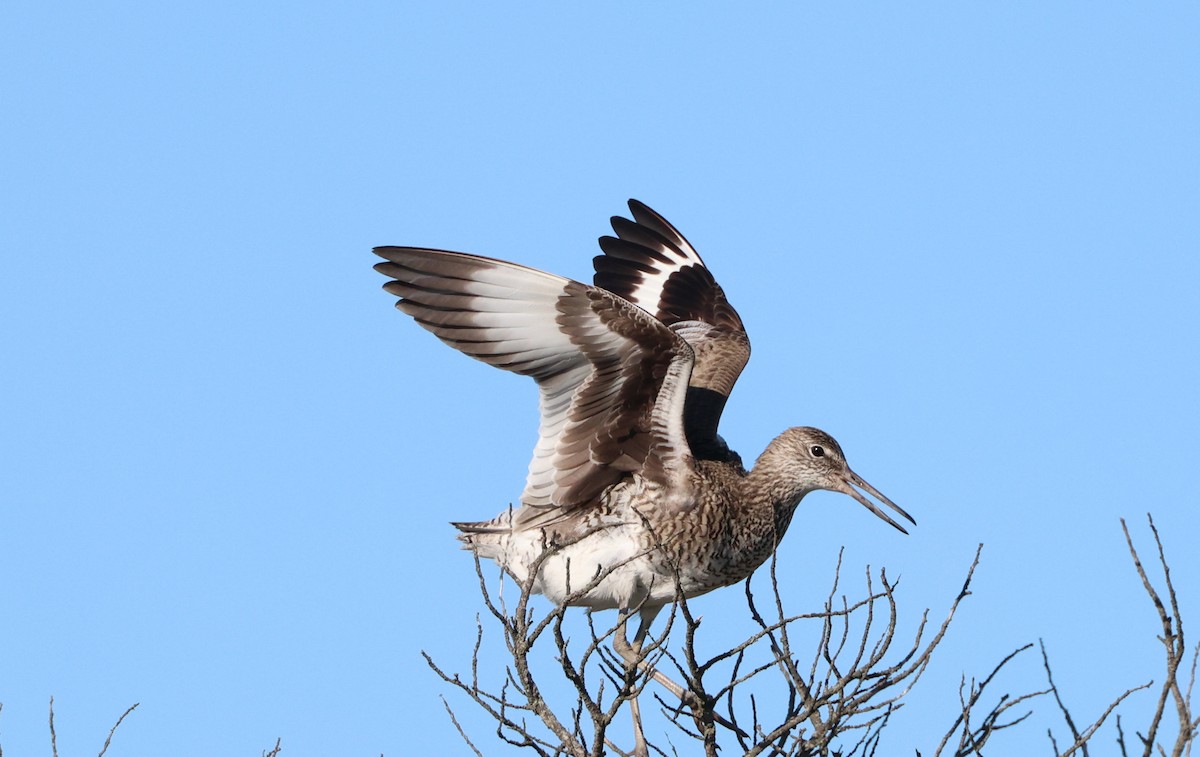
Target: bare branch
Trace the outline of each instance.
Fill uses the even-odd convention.
[[[54,719],[54,699],[52,695],[49,700],[49,728],[50,732],[53,757],[58,757],[55,726]]]
[[[126,710],[118,719],[114,725],[110,730],[102,748],[99,753],[98,757],[104,757],[114,734],[125,718],[135,710],[140,704],[136,703]]]
[[[1151,516],[1147,515],[1149,526],[1154,538],[1166,588],[1166,603],[1152,582],[1137,551],[1124,518],[1120,521],[1127,545],[1137,573],[1159,619],[1163,634],[1158,638],[1165,651],[1166,674],[1156,699],[1154,711],[1145,733],[1134,731],[1141,743],[1143,757],[1157,753],[1165,756],[1168,752],[1160,739],[1168,700],[1173,701],[1179,727],[1171,753],[1172,757],[1181,757],[1189,753],[1195,740],[1197,723],[1191,716],[1191,696],[1195,673],[1196,653],[1193,653],[1193,663],[1186,692],[1179,686],[1178,673],[1186,651],[1180,610],[1161,539]],[[1048,734],[1056,756],[1065,757],[1078,753],[1086,757],[1089,743],[1104,722],[1133,693],[1153,687],[1153,681],[1128,689],[1113,700],[1093,723],[1083,730],[1078,729],[1053,677],[1044,643],[1042,647],[1043,664],[1048,682],[1058,708],[1072,736],[1072,743],[1061,751],[1052,733]],[[1117,744],[1121,755],[1128,757],[1129,751],[1121,716],[1116,716]]]
[[[1194,678],[1194,660],[1186,695],[1179,685],[1178,672],[1187,652],[1180,609],[1161,539],[1152,517],[1147,513],[1147,520],[1155,541],[1167,594],[1167,603],[1164,603],[1158,591],[1154,588],[1134,546],[1125,521],[1121,519],[1122,529],[1136,570],[1160,620],[1162,635],[1158,637],[1164,648],[1166,667],[1166,674],[1156,703],[1155,712],[1144,736],[1139,733],[1147,757],[1156,749],[1166,755],[1165,748],[1158,743],[1158,735],[1168,700],[1173,701],[1179,728],[1171,753],[1172,757],[1179,757],[1190,752],[1190,745],[1195,741],[1200,720],[1191,715],[1191,695]]]
[[[1007,693],[1000,696],[995,704],[979,719],[978,725],[973,725],[973,718],[986,689],[1004,668],[1021,653],[1031,648],[1033,644],[1026,644],[1005,656],[982,681],[976,682],[973,678],[968,685],[964,675],[959,691],[960,712],[936,748],[934,754],[941,755],[955,734],[960,735],[954,752],[956,756],[982,753],[982,747],[998,732],[1023,722],[1033,711],[1028,711],[1004,723],[1001,718],[1014,707],[1047,693],[1048,691],[1034,691],[1014,697]]]
[[[572,641],[567,608],[605,580],[620,564],[583,576],[563,605],[535,611],[532,602],[534,578],[519,582],[520,596],[511,607],[504,602],[503,584],[496,600],[478,560],[476,569],[488,614],[500,625],[509,656],[499,689],[486,690],[480,679],[483,621],[478,618],[469,682],[445,672],[425,654],[426,663],[444,681],[456,687],[494,719],[499,739],[542,755],[585,757],[626,753],[609,738],[608,728],[626,703],[631,706],[652,679],[666,690],[655,694],[663,721],[685,738],[701,744],[705,755],[729,754],[732,745],[746,755],[832,755],[874,757],[884,730],[927,668],[970,590],[983,551],[980,544],[942,623],[930,629],[929,610],[919,613],[909,639],[902,642],[898,582],[884,570],[865,570],[863,591],[855,598],[842,591],[840,552],[828,595],[819,611],[797,614],[785,613],[774,557],[767,572],[772,602],[764,614],[748,579],[744,588],[747,611],[757,628],[737,644],[723,644],[712,654],[701,653],[705,624],[693,614],[679,586],[665,628],[647,638],[635,654],[614,654],[609,645],[625,637],[625,625],[641,608],[620,612],[608,628],[597,624],[600,614],[587,613],[584,637]],[[1055,683],[1044,643],[1042,657],[1048,689],[992,696],[1000,676],[1032,643],[1006,654],[981,681],[963,676],[954,722],[939,743],[934,754],[977,755],[1003,731],[1026,721],[1036,699],[1051,693],[1072,738],[1062,749],[1050,733],[1055,755],[1087,755],[1088,743],[1128,697],[1151,684],[1128,689],[1085,728],[1078,727]],[[1168,752],[1157,742],[1167,701],[1172,701],[1181,726],[1172,757],[1187,755],[1198,725],[1190,706],[1200,651],[1194,650],[1187,687],[1179,686],[1178,673],[1185,649],[1177,599],[1158,534],[1154,532],[1167,589],[1160,595],[1152,585],[1125,529],[1132,557],[1162,623],[1169,675],[1160,692],[1159,706],[1146,737],[1139,734],[1147,755]],[[576,695],[573,702],[550,703],[542,693],[532,656],[544,646]],[[659,746],[635,729],[637,755],[690,753],[668,740]],[[535,576],[543,562],[565,545],[547,545],[528,575]],[[452,723],[475,755],[483,753],[472,744],[447,702]],[[684,629],[668,649],[668,635],[677,618]],[[1118,746],[1126,755],[1123,722],[1117,716]],[[663,671],[673,665],[678,683]]]
[[[1088,744],[1093,736],[1110,714],[1128,697],[1135,692],[1149,688],[1153,682],[1148,682],[1140,686],[1128,689],[1111,702],[1096,720],[1082,732],[1078,731],[1071,715],[1063,701],[1052,674],[1051,668],[1044,644],[1040,641],[1044,667],[1049,685],[1059,709],[1072,734],[1073,740],[1071,746],[1064,752],[1060,752],[1055,746],[1055,754],[1061,757],[1066,757],[1080,751],[1084,756],[1088,755]]]
[[[453,710],[444,697],[440,697],[446,711],[456,729],[460,736],[477,757],[484,757],[481,751],[473,744],[457,719]]]

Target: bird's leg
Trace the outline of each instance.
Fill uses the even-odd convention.
[[[661,607],[645,608],[639,611],[640,623],[632,644],[627,639],[627,623],[632,614],[632,610],[622,610],[617,630],[614,639],[614,648],[624,661],[628,670],[649,669],[649,665],[642,659],[641,650],[650,625]],[[637,757],[649,757],[648,747],[643,731],[638,698],[636,693],[630,698],[630,709],[633,721],[635,744],[633,754]]]
[[[628,639],[627,632],[627,623],[634,610],[620,610],[620,617],[613,643],[614,649],[625,663],[627,667],[642,667],[644,661],[640,659],[641,646],[647,634],[648,626],[646,611],[639,612],[641,621],[632,645]],[[658,611],[656,607],[650,614],[651,621]]]
[[[662,607],[644,608],[639,612],[640,623],[632,644],[626,638],[626,622],[631,612],[623,612],[614,641],[614,648],[629,667],[636,666],[650,673],[653,679],[657,681],[676,697],[682,700],[685,693],[684,688],[650,665],[641,656],[641,649],[651,624]]]
[[[622,610],[618,627],[614,640],[614,648],[624,661],[627,671],[636,670],[640,664],[640,633],[635,636],[635,646],[630,644],[627,635],[627,622],[633,611]],[[649,757],[648,746],[644,736],[638,698],[636,691],[630,698],[630,710],[632,719],[635,743],[633,753],[637,757]]]
[[[641,648],[648,634],[650,625],[662,607],[645,608],[640,611],[640,624],[632,644],[627,641],[625,623],[630,614],[623,614],[613,645],[629,667],[636,666],[650,674],[652,678],[665,688],[683,704],[697,712],[698,701],[693,693],[671,679],[641,658]],[[635,738],[635,754],[641,757],[645,753],[636,751],[637,746],[645,745],[642,733],[639,707],[636,697],[631,702],[631,711],[634,716]],[[747,735],[742,729],[732,722],[712,711],[714,720],[732,731]]]

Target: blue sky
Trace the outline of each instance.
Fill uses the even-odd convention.
[[[458,356],[396,312],[371,267],[375,244],[415,244],[477,252],[585,279],[608,219],[635,196],[663,213],[698,247],[744,318],[756,350],[723,421],[723,435],[749,459],[787,425],[817,425],[836,435],[856,470],[918,518],[911,537],[898,535],[844,496],[821,493],[804,500],[778,563],[795,610],[823,597],[839,546],[851,578],[870,564],[900,575],[908,628],[926,606],[940,619],[981,541],[984,559],[950,639],[890,732],[889,753],[931,748],[951,719],[960,675],[981,675],[1016,645],[1044,638],[1064,697],[1083,722],[1124,689],[1161,675],[1155,617],[1130,565],[1117,519],[1127,517],[1149,555],[1144,512],[1161,527],[1186,618],[1200,618],[1195,481],[1200,375],[1200,11],[1192,4],[688,4],[183,3],[6,3],[0,10],[0,250],[0,344],[4,357],[0,423],[0,745],[15,755],[47,749],[46,700],[55,695],[61,753],[96,750],[123,709],[139,701],[108,754],[257,754],[282,736],[285,755],[465,753],[437,698],[447,694],[480,745],[491,729],[426,670],[417,650],[462,670],[480,609],[472,566],[446,522],[488,518],[519,494],[537,423],[533,384]],[[740,618],[738,590],[696,601],[705,618]],[[1009,737],[1007,753],[1044,748],[1046,718]],[[1011,690],[1038,688],[1041,664],[1031,656],[1010,671]],[[1125,723],[1143,724],[1152,698],[1131,699]]]

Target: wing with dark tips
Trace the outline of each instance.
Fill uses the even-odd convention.
[[[599,242],[604,254],[595,258],[594,284],[639,305],[684,338],[693,347],[695,358],[685,409],[686,436],[696,457],[729,460],[736,458],[716,433],[719,421],[730,392],[749,358],[750,344],[741,320],[695,249],[667,220],[637,200],[628,201],[633,220],[615,216],[611,221],[616,236],[601,237]]]
[[[517,526],[544,526],[598,503],[603,491],[635,471],[680,492],[688,486],[691,458],[683,428],[683,408],[694,355],[685,340],[642,310],[610,292],[519,265],[473,255],[420,248],[379,247],[374,252],[387,260],[375,268],[393,279],[384,289],[400,298],[396,306],[455,349],[497,367],[533,378],[539,386],[541,418],[538,440],[530,466]]]

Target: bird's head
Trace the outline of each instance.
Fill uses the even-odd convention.
[[[833,437],[818,429],[810,427],[793,427],[779,437],[788,459],[788,466],[805,490],[821,489],[844,493],[854,498],[874,514],[907,535],[906,529],[861,492],[868,493],[914,525],[915,521],[908,513],[890,500],[853,471],[848,465],[841,447]]]

